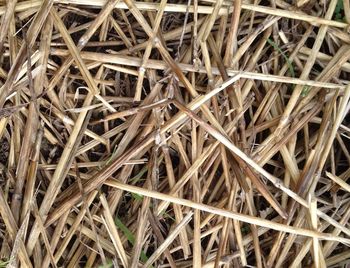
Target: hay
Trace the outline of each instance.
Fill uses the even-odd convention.
[[[190,0],[186,1],[82,0],[10,0],[0,2],[1,23],[0,28],[0,216],[0,267],[171,267],[345,267],[349,263],[350,228],[350,187],[347,181],[350,176],[349,76],[350,68],[350,1],[336,0],[323,1],[299,0],[294,1]]]

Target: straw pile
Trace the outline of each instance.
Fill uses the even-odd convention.
[[[1,0],[0,51],[0,187],[0,267],[222,267],[345,267],[350,257],[350,186],[346,181],[350,176],[349,74],[350,70],[350,5],[348,0],[243,1],[221,0],[145,1],[123,0]]]

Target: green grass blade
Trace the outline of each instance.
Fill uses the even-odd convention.
[[[126,237],[129,242],[134,246],[135,240],[135,238],[131,231],[124,225],[118,217],[116,217],[115,222],[115,223],[117,226],[123,233]],[[147,255],[142,251],[141,250],[140,258],[142,262],[146,262],[148,259]],[[149,267],[154,267],[152,266],[151,266]]]
[[[292,77],[295,77],[295,74],[293,65],[291,61],[287,56],[276,43],[269,38],[267,38],[267,42],[277,51],[283,56],[287,63],[289,70],[290,73]]]

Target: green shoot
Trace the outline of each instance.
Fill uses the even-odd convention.
[[[129,242],[134,246],[135,242],[135,238],[131,231],[124,225],[118,217],[116,217],[115,222],[115,223],[117,226],[123,233],[126,237]],[[142,262],[146,262],[148,259],[147,255],[142,251],[141,250],[140,258]],[[151,267],[153,267],[152,265]]]
[[[137,201],[142,201],[143,200],[143,196],[135,193],[131,193],[132,197]]]
[[[163,218],[168,218],[175,222],[175,218],[174,218],[169,214],[165,211],[163,211],[162,210],[161,215]]]
[[[143,167],[141,170],[140,170],[138,174],[136,174],[133,178],[132,177],[129,181],[133,184],[138,182],[142,180],[141,179],[146,172],[148,171],[148,166]]]
[[[291,61],[287,56],[276,43],[269,38],[267,38],[267,42],[277,51],[283,56],[286,61],[287,65],[288,65],[289,71],[292,77],[295,77],[295,74],[293,65]]]
[[[301,95],[303,97],[307,96],[310,90],[310,87],[308,86],[304,86],[302,90]]]
[[[0,268],[4,268],[8,266],[6,265],[8,265],[10,261],[9,260],[5,261],[4,260],[0,260]]]
[[[117,148],[117,146],[115,146],[113,152],[110,157],[106,160],[106,165],[110,164],[111,162],[114,158]]]
[[[99,268],[112,268],[113,267],[113,263],[112,260],[108,260],[106,264],[105,265],[101,265],[97,267]]]
[[[335,8],[334,14],[334,18],[336,21],[345,22],[344,9],[344,7],[343,0],[338,0]]]

